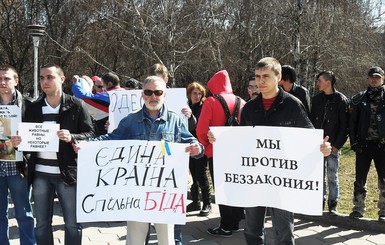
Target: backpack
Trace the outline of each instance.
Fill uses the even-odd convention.
[[[241,100],[239,96],[236,96],[235,108],[233,114],[230,114],[230,111],[228,106],[225,100],[221,95],[217,94],[215,96],[220,102],[224,110],[226,118],[227,118],[226,122],[224,126],[239,126],[238,113],[239,115]]]

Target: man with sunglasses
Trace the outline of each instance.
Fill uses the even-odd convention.
[[[176,113],[169,110],[164,103],[166,92],[166,83],[161,77],[155,76],[149,76],[144,80],[142,96],[144,103],[143,108],[130,114],[121,120],[117,128],[112,132],[90,140],[90,141],[105,140],[142,140],[157,141],[164,140],[169,142],[186,143],[190,143],[186,150],[193,158],[199,158],[203,156],[203,147],[193,135],[189,132],[183,119]],[[147,235],[149,224],[143,222],[127,221],[127,245],[144,244]],[[157,232],[158,242],[159,245],[167,245],[174,244],[174,224],[154,224]]]
[[[90,105],[94,107],[98,112],[96,117],[93,118],[96,120],[96,134],[101,135],[107,133],[105,126],[108,119],[109,108],[110,100],[109,95],[107,91],[118,90],[124,90],[120,86],[120,80],[118,76],[112,72],[108,72],[102,76],[101,80],[98,86],[102,86],[102,92],[94,94],[90,91],[88,91],[84,88],[82,79],[78,75],[74,75],[72,79],[73,84],[72,87],[72,91],[75,97],[83,99],[85,103]],[[95,81],[95,85],[97,84]]]
[[[100,77],[99,77],[95,75],[96,76],[92,76],[93,86],[92,91],[94,94],[97,93],[105,92],[106,91],[103,85],[103,83]]]

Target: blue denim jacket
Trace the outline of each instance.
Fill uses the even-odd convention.
[[[90,139],[90,141],[107,140],[140,140],[157,141],[164,140],[169,142],[184,143],[198,143],[201,148],[201,153],[193,158],[199,158],[203,156],[204,148],[192,134],[188,130],[182,118],[174,112],[167,109],[167,108],[164,104],[163,107],[158,118],[153,122],[145,116],[145,106],[140,110],[130,114],[121,120],[117,128],[112,132],[108,134],[102,135],[96,138]]]

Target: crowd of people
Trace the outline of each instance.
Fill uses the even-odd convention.
[[[143,83],[131,78],[122,87],[118,75],[109,71],[101,76],[72,76],[72,95],[66,94],[62,86],[66,79],[62,68],[54,63],[40,68],[40,86],[43,94],[34,102],[25,97],[15,88],[19,82],[17,71],[10,65],[0,65],[0,105],[16,105],[21,108],[22,122],[60,124],[58,152],[27,152],[23,161],[10,161],[0,160],[0,245],[9,244],[8,231],[8,196],[10,192],[15,208],[15,215],[19,228],[20,244],[54,244],[53,239],[52,221],[54,198],[57,197],[62,208],[65,225],[65,244],[82,244],[82,227],[76,218],[77,152],[79,141],[130,140],[160,141],[166,137],[169,142],[189,143],[185,150],[190,156],[188,165],[192,178],[190,193],[192,201],[186,208],[187,212],[197,212],[199,216],[208,216],[212,211],[210,182],[214,184],[213,147],[215,136],[210,130],[210,126],[225,126],[227,118],[218,96],[224,99],[231,113],[235,111],[237,97],[233,92],[229,74],[226,70],[217,71],[207,83],[207,87],[212,96],[207,97],[205,86],[198,82],[191,82],[186,89],[188,103],[181,111],[187,121],[165,105],[166,89],[170,87],[167,68],[159,63],[149,68],[147,76]],[[365,214],[366,180],[372,159],[377,170],[379,191],[378,212],[379,221],[385,222],[385,124],[381,121],[385,118],[384,71],[379,67],[371,67],[367,73],[368,88],[349,99],[336,89],[336,77],[332,71],[319,72],[315,81],[319,91],[312,99],[306,89],[296,83],[296,70],[289,65],[282,65],[275,58],[267,57],[257,61],[254,72],[246,81],[248,97],[240,102],[240,110],[237,117],[240,126],[279,126],[324,129],[324,141],[319,143],[324,158],[324,189],[323,203],[332,215],[339,215],[337,210],[339,195],[338,172],[342,147],[349,137],[352,149],[356,152],[356,178],[354,184],[354,205],[350,218],[361,219]],[[206,231],[213,236],[231,237],[232,233],[240,230],[239,223],[245,218],[244,234],[247,244],[263,244],[267,243],[264,229],[265,217],[268,210],[272,218],[275,244],[294,244],[294,214],[286,210],[270,207],[238,207],[219,204],[220,224]],[[110,98],[108,90],[138,89],[142,91],[143,108],[127,115],[112,132],[107,133]],[[159,245],[182,244],[182,225],[155,223]],[[149,222],[127,221],[127,244],[138,245],[147,244],[149,240]],[[15,149],[20,145],[23,136],[11,135],[9,140]],[[33,210],[31,203],[31,192],[33,197]]]

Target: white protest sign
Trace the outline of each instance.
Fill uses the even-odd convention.
[[[109,125],[108,132],[112,132],[118,125],[120,121],[130,113],[138,110],[143,107],[144,103],[142,96],[142,90],[113,90],[108,92],[110,97],[109,114]],[[173,111],[177,113],[183,118],[185,117],[181,112],[182,108],[187,105],[186,90],[185,88],[173,88],[166,90],[166,98],[165,103],[168,109]]]
[[[21,136],[22,140],[18,148],[18,149],[22,151],[41,152],[58,152],[59,148],[59,139],[57,133],[60,128],[60,124],[50,123],[19,123],[19,135]]]
[[[77,200],[77,222],[113,221],[128,221],[126,220],[145,222],[179,224],[185,224],[185,206],[187,191],[188,168],[189,154],[185,152],[186,144],[174,143],[168,143],[171,155],[162,155],[161,141],[117,140],[112,141],[81,142],[79,146],[78,159]]]
[[[22,161],[23,157],[22,152],[18,151],[14,149],[10,140],[11,136],[17,135],[17,127],[19,122],[21,122],[21,110],[18,106],[14,105],[6,105],[4,106],[0,106],[0,160],[5,161]]]
[[[323,130],[282,127],[267,127],[258,126],[254,127],[211,127],[210,130],[214,133],[216,140],[213,146],[214,173],[216,201],[221,204],[243,207],[266,206],[287,210],[292,212],[313,215],[322,215],[323,189],[323,156],[319,149],[323,139]]]

